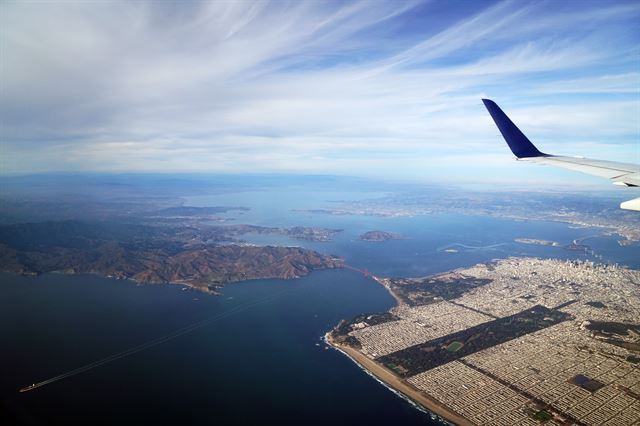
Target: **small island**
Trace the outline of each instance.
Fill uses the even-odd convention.
[[[523,244],[537,245],[548,246],[559,246],[559,243],[558,243],[554,241],[538,239],[524,238],[517,238],[513,241]]]
[[[400,234],[387,232],[378,230],[373,230],[364,233],[359,236],[359,240],[363,241],[374,242],[378,242],[392,240],[398,240],[403,238]]]

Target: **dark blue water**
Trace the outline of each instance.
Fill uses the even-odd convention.
[[[361,424],[364,418],[379,424],[431,424],[430,418],[387,390],[357,368],[349,359],[324,345],[320,337],[341,319],[363,312],[387,310],[394,300],[379,286],[351,271],[321,271],[298,281],[262,280],[227,286],[223,297],[207,296],[171,285],[146,287],[90,276],[45,275],[34,279],[5,274],[0,276],[0,338],[3,343],[0,360],[4,370],[0,381],[3,406],[25,424],[257,424],[265,421],[286,424]],[[17,393],[18,388],[72,369],[245,303],[267,301],[158,346],[27,393]]]
[[[228,285],[221,297],[209,296],[173,285],[139,287],[132,283],[89,276],[46,275],[34,279],[0,274],[0,399],[5,419],[25,424],[333,424],[433,424],[438,423],[379,384],[339,352],[326,348],[320,338],[340,320],[360,313],[386,311],[394,302],[380,285],[349,270],[318,271],[297,281],[259,280]],[[538,238],[565,243],[597,234],[593,229],[576,229],[560,223],[510,221],[492,218],[444,215],[404,218],[337,216],[291,211],[303,204],[302,208],[330,208],[334,201],[363,194],[317,193],[301,201],[299,192],[275,194],[225,194],[225,198],[201,199],[195,205],[245,205],[253,208],[248,212],[230,212],[235,222],[273,226],[319,226],[345,229],[332,242],[306,242],[271,236],[246,236],[255,243],[299,245],[342,256],[352,265],[385,276],[419,276],[511,256],[531,256],[597,260],[593,255],[551,247],[515,243],[514,238]],[[24,394],[16,392],[20,387],[49,378],[225,312],[236,312],[199,329],[144,351]],[[620,247],[614,237],[596,237],[585,240],[603,260],[640,268],[639,247]],[[405,239],[385,242],[362,242],[357,236],[372,229],[401,233]]]

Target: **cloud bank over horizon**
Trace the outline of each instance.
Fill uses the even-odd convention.
[[[0,5],[0,130],[3,174],[62,171],[273,172],[342,174],[424,180],[527,180],[545,173],[551,180],[566,173],[515,165],[479,98],[493,98],[543,151],[640,163],[640,5],[636,2],[521,2],[360,1],[344,2],[4,2]]]

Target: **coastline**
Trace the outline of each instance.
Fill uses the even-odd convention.
[[[187,277],[175,279],[162,279],[148,278],[149,271],[141,271],[129,274],[119,272],[101,271],[95,268],[84,270],[74,267],[51,270],[32,270],[4,268],[0,265],[0,273],[12,274],[17,276],[35,278],[47,274],[66,275],[70,276],[89,275],[116,281],[128,281],[138,286],[157,285],[176,285],[186,287],[191,290],[197,291],[207,294],[218,296],[222,294],[220,290],[227,285],[248,281],[259,280],[296,280],[307,276],[315,271],[333,269],[344,269],[343,259],[331,257],[330,261],[321,265],[309,265],[306,270],[299,272],[299,268],[290,274],[280,275],[273,273],[263,273],[263,277],[258,273],[248,274],[243,272],[237,277],[225,278],[227,280],[201,281],[199,277]],[[288,249],[297,247],[287,246],[265,246],[268,247]]]
[[[407,382],[401,379],[391,372],[382,366],[353,348],[336,343],[331,336],[331,332],[327,332],[324,339],[327,344],[345,355],[369,374],[396,393],[407,399],[418,408],[426,411],[430,414],[434,415],[454,424],[462,426],[475,426],[470,421],[424,393]]]
[[[384,281],[384,279],[379,278],[373,275],[372,279],[384,287],[387,291],[394,299],[396,303],[396,307],[400,306],[404,304],[404,302]]]

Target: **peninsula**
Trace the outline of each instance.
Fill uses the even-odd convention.
[[[0,226],[0,270],[26,275],[36,275],[48,272],[77,273],[91,273],[118,279],[129,279],[142,284],[173,283],[185,285],[207,292],[215,292],[225,284],[250,279],[279,278],[286,279],[302,277],[316,269],[343,267],[343,261],[337,257],[298,247],[249,245],[237,240],[238,235],[254,232],[269,233],[322,241],[335,231],[312,228],[266,228],[243,225],[225,227],[155,226],[109,222],[91,223],[75,221],[53,221],[47,222]]]
[[[428,277],[407,279],[374,278],[390,291],[398,304],[387,313],[364,314],[350,320],[342,320],[326,337],[327,343],[345,354],[384,383],[430,411],[458,425],[489,424],[498,425],[531,424],[549,420],[557,424],[633,424],[640,421],[640,372],[637,366],[640,361],[640,311],[637,305],[640,295],[640,271],[594,263],[528,258],[511,258],[488,264],[482,264]]]

